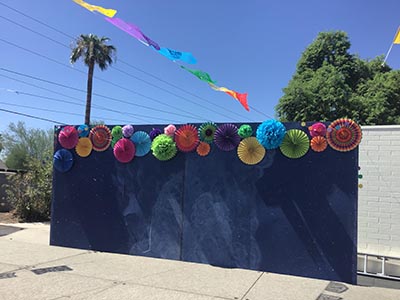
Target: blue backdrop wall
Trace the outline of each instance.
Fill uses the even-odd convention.
[[[93,151],[87,158],[79,157],[72,149],[74,164],[71,170],[65,173],[54,171],[53,184],[53,195],[50,244],[54,245],[204,263],[231,268],[242,268],[356,283],[358,148],[348,152],[338,152],[328,147],[324,152],[318,153],[311,150],[300,159],[290,159],[282,155],[279,149],[268,150],[264,158],[259,164],[252,166],[244,164],[239,160],[236,150],[224,153],[213,145],[210,154],[203,158],[195,152],[181,153],[169,161],[159,161],[150,152],[147,156],[134,158],[129,164],[122,164],[115,159],[111,147],[104,152]],[[287,129],[297,128],[308,131],[298,123],[284,123]],[[154,127],[165,126],[135,126],[135,130],[149,131]],[[62,148],[55,138],[55,150]],[[258,124],[251,124],[255,130]]]

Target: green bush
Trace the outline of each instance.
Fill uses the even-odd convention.
[[[8,176],[8,184],[4,185],[8,201],[12,204],[15,209],[14,213],[16,214],[21,221],[29,222],[42,221],[46,221],[50,219],[52,180],[52,161],[50,152],[48,151],[46,160],[41,160],[33,158],[27,162],[25,168],[28,171]]]

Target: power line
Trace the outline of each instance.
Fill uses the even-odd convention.
[[[175,108],[175,109],[189,114],[196,117],[195,119],[204,120],[203,117],[176,107],[165,103],[159,100],[147,96],[130,89],[124,87],[114,83],[98,77],[93,76],[98,80],[120,88],[142,97],[153,101],[166,106]],[[0,41],[25,51],[43,58],[57,64],[80,73],[87,74],[80,70],[72,68],[68,65],[64,64],[46,56],[31,50],[15,44],[6,40],[0,38]],[[126,101],[126,104],[134,105],[153,110],[159,110],[152,107],[147,107],[142,105],[134,104]],[[166,112],[172,114],[188,117],[189,115],[184,115],[176,113]],[[110,99],[112,97],[105,96],[101,97],[106,97]],[[99,95],[94,93],[93,93],[93,95]],[[79,89],[74,89],[77,90]],[[85,92],[87,91],[82,91]]]
[[[22,73],[4,68],[0,68],[0,70],[10,73],[25,77],[57,86],[76,91],[87,94],[85,90],[84,90],[72,87],[59,83],[33,76],[28,74]],[[93,93],[93,95],[114,101],[126,104],[133,106],[151,110],[152,111],[156,111],[168,114],[173,114],[179,116],[188,117],[187,115],[183,115],[178,113],[174,113],[167,111],[139,104],[132,103],[127,101],[95,93]],[[147,117],[156,119],[160,119],[160,118],[148,116]],[[167,119],[162,119],[165,120]]]
[[[14,111],[3,109],[0,108],[0,111],[3,111],[9,113],[23,116],[31,118],[36,119],[53,123],[58,124],[64,124],[64,123],[56,121],[49,119],[44,118],[35,116],[28,114],[26,114]]]
[[[136,118],[145,122],[149,121],[141,117],[146,117],[152,119],[156,119],[169,122],[172,120],[168,119],[162,118],[144,115],[140,115],[129,113],[123,112],[116,110],[97,105],[94,105],[91,107],[101,110],[105,111],[109,111],[128,116],[132,116]],[[28,93],[21,91],[16,90],[12,92],[14,92],[18,94],[44,99],[52,101],[65,103],[79,106],[84,107],[85,105],[67,100],[50,97],[29,93]],[[19,80],[0,74],[1,77],[3,77],[21,82],[25,84],[30,85],[29,83]],[[58,94],[58,93],[53,91],[49,89],[45,89],[45,90]],[[80,100],[80,99],[72,97],[68,97],[70,98]],[[35,85],[32,85],[39,88],[42,88]],[[176,119],[171,121],[176,122]]]
[[[122,60],[118,60],[121,62],[145,74],[162,82],[166,84],[190,95],[197,98],[207,102],[215,106],[228,111],[236,115],[241,117],[242,116],[222,106],[215,103],[211,102],[206,99],[186,90],[167,81],[157,76],[145,71],[126,62]],[[71,39],[75,39],[76,38],[51,26],[16,9],[4,4],[0,3],[2,5],[40,24],[65,36]],[[11,22],[38,34],[55,42],[61,45],[61,43],[32,30],[12,21]],[[253,110],[258,113],[266,117],[273,119],[274,118],[264,113],[252,106],[248,106]],[[66,47],[65,45],[62,46]]]
[[[41,108],[30,106],[12,103],[2,102],[0,102],[0,104],[5,105],[13,106],[17,107],[26,108],[34,110],[49,112],[55,113],[62,114],[77,116],[82,117],[82,114],[70,112],[56,110]],[[93,116],[93,118],[97,119],[115,121],[120,122],[129,123],[130,121],[123,120],[110,118],[106,118],[98,116]]]

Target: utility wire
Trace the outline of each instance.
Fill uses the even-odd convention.
[[[10,73],[25,77],[57,86],[76,91],[87,94],[85,90],[84,90],[72,87],[44,79],[30,75],[3,68],[0,67],[0,70]],[[133,103],[123,100],[103,95],[95,93],[93,93],[93,95],[114,101],[126,104],[133,106],[151,110],[152,111],[156,111],[168,114],[175,114],[173,115],[188,117],[187,115],[182,115],[178,113],[171,113],[171,112],[143,105]],[[160,119],[161,118],[147,116],[147,117],[156,119]],[[111,110],[109,109],[107,108],[107,110]]]
[[[120,59],[118,60],[121,62],[129,66],[134,69],[143,73],[168,85],[188,94],[192,96],[207,102],[215,106],[228,111],[236,115],[241,117],[242,116],[226,108],[215,103],[210,102],[206,99],[186,90],[163,79],[157,76],[145,71],[126,62]],[[49,25],[18,10],[2,3],[0,4],[22,15],[27,18],[32,20],[38,23],[71,39],[76,39],[72,36]],[[272,119],[274,118],[266,114],[252,106],[249,105],[250,108],[261,115]],[[11,21],[11,22],[31,31],[36,33],[46,38],[47,37],[26,27],[15,22]],[[66,46],[61,43],[50,38],[47,39],[50,39],[58,44],[62,44],[65,48]],[[6,17],[5,19],[9,20]]]
[[[116,110],[97,105],[93,104],[95,105],[92,105],[93,108],[105,111],[109,111],[128,116],[132,116],[136,118],[145,122],[149,121],[140,117],[146,117],[150,119],[157,119],[170,122],[171,121],[171,119],[162,118],[144,115],[140,115],[136,114],[123,112]],[[76,105],[83,107],[86,106],[81,103],[74,102],[66,100],[39,95],[16,90],[12,90],[17,94],[19,94],[34,97],[48,100],[53,101]],[[5,77],[20,82],[30,85],[32,84],[30,84],[23,81],[19,80],[0,74],[1,77]],[[58,93],[49,89],[45,89],[45,90],[58,94],[60,93]],[[80,99],[72,97],[68,98],[76,99],[80,101]],[[42,88],[35,85],[32,86],[34,86],[40,88]],[[176,120],[172,120],[174,122],[176,122]],[[63,95],[65,94],[60,94]]]
[[[125,90],[142,97],[153,101],[165,106],[172,107],[178,110],[189,114],[196,117],[195,119],[204,120],[204,118],[191,112],[186,111],[182,109],[169,105],[159,100],[147,96],[130,89],[124,87],[114,83],[95,76],[93,77],[98,80],[117,87]],[[57,64],[67,68],[86,75],[85,72],[71,67],[65,64],[46,56],[36,52],[0,38],[0,41],[25,51],[43,58]],[[170,112],[166,113],[173,114],[193,118],[193,117],[176,113]],[[158,110],[153,107],[147,107],[149,109],[154,110]],[[133,105],[137,106],[146,107],[146,106],[135,104]],[[134,104],[132,103],[128,102],[125,104]],[[98,94],[93,93],[94,96]],[[107,96],[107,98],[112,98],[110,97]]]
[[[0,112],[1,111],[9,113],[23,116],[31,118],[36,119],[53,123],[58,124],[64,124],[64,123],[56,121],[49,119],[44,118],[35,116],[28,114],[26,114],[14,111],[3,109],[0,108]]]
[[[2,102],[0,102],[0,104],[5,105],[7,105],[17,107],[26,108],[34,110],[49,112],[55,113],[62,114],[77,116],[82,117],[82,114],[70,112],[41,108],[30,106],[12,103]],[[93,118],[97,119],[114,121],[119,122],[129,123],[129,121],[117,119],[109,118],[105,118],[98,116],[93,116]]]

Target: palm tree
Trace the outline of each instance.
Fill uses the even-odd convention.
[[[92,92],[92,87],[94,68],[96,64],[103,70],[107,69],[107,67],[113,63],[113,59],[115,55],[116,49],[114,46],[105,44],[110,39],[106,37],[100,38],[93,34],[85,35],[81,34],[77,39],[73,49],[71,53],[70,61],[73,65],[81,56],[85,64],[89,69],[88,71],[87,88],[86,109],[85,114],[85,124],[89,125],[90,121],[91,102]]]

